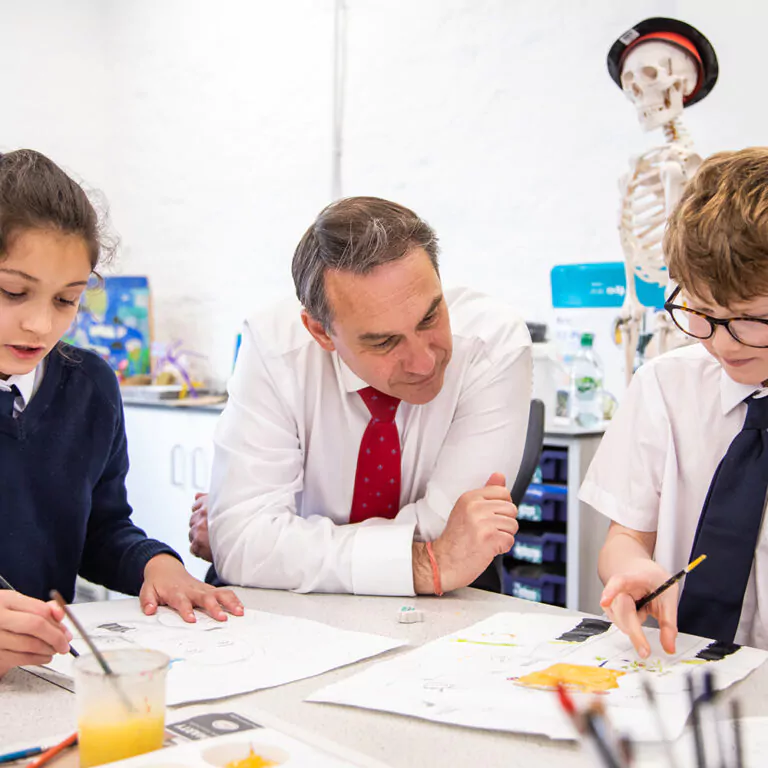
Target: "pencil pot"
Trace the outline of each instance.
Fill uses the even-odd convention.
[[[140,649],[104,651],[103,656],[112,673],[107,675],[94,655],[82,655],[75,661],[75,686],[77,705],[79,754],[81,768],[96,766],[159,749],[163,746],[165,719],[165,697],[166,675],[170,660],[166,655],[157,651]]]

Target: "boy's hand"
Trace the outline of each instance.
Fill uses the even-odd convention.
[[[677,624],[678,587],[676,583],[638,613],[635,608],[635,602],[654,590],[669,578],[670,574],[653,560],[647,559],[638,559],[631,562],[625,572],[612,576],[607,582],[602,595],[600,604],[610,619],[623,632],[629,636],[639,655],[646,659],[650,654],[650,646],[644,634],[641,626],[649,614],[657,619],[661,631],[660,636],[662,647],[669,654],[675,653],[675,641],[678,633]]]
[[[1,590],[0,595],[0,677],[14,667],[24,665],[37,665],[49,663],[55,653],[67,653],[72,635],[62,623],[64,612],[55,602],[45,602],[8,590]]]
[[[243,605],[232,590],[213,587],[196,579],[188,573],[180,561],[168,554],[160,554],[149,560],[144,571],[144,582],[140,594],[140,603],[145,614],[150,615],[155,613],[158,605],[166,605],[176,610],[186,622],[192,623],[196,621],[193,609],[200,608],[213,618],[220,621],[226,621],[227,617],[225,610],[234,615],[243,615]]]

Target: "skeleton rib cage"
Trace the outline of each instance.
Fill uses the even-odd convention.
[[[619,228],[627,265],[628,281],[631,274],[647,282],[667,286],[668,279],[662,248],[662,241],[667,218],[678,201],[685,183],[695,171],[702,159],[693,151],[692,142],[677,119],[664,126],[668,143],[651,149],[635,159],[631,171],[621,179],[622,201]]]

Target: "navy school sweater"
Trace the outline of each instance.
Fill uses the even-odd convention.
[[[73,598],[77,573],[89,580],[127,594],[138,594],[143,582],[143,569],[150,558],[164,552],[181,559],[170,547],[149,538],[129,520],[132,511],[126,497],[125,478],[129,467],[122,403],[116,376],[106,363],[94,353],[61,344],[49,354],[42,384],[19,418],[0,416],[0,572],[19,592],[47,601],[51,589],[58,589],[68,602]]]

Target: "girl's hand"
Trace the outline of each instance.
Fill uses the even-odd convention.
[[[671,576],[665,570],[651,559],[635,559],[629,564],[625,572],[612,576],[606,584],[602,595],[600,604],[610,619],[617,625],[620,630],[629,636],[639,655],[646,659],[650,654],[650,647],[641,626],[649,614],[657,619],[661,631],[660,638],[663,649],[669,654],[675,653],[675,641],[678,633],[677,626],[678,584],[672,586],[638,613],[635,608],[635,602],[654,590]]]
[[[227,621],[226,611],[234,615],[243,615],[244,610],[241,602],[232,590],[213,587],[198,580],[189,574],[179,560],[169,554],[161,554],[152,558],[145,567],[144,575],[145,579],[140,594],[140,603],[145,614],[150,615],[155,613],[158,605],[166,605],[176,610],[185,621],[193,624],[196,620],[192,609],[198,608],[203,610],[214,619],[221,621]]]
[[[45,602],[8,590],[1,590],[0,595],[0,677],[14,667],[24,665],[37,665],[49,663],[55,653],[68,653],[72,635],[62,623],[64,612],[55,602]]]

